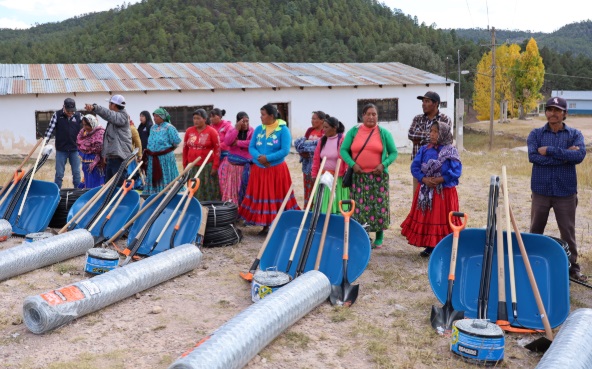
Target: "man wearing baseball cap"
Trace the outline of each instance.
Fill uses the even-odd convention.
[[[106,99],[109,103],[108,109],[96,104],[85,104],[86,110],[94,112],[103,119],[107,121],[103,143],[102,157],[106,160],[106,164],[105,183],[117,173],[120,166],[125,159],[131,155],[132,151],[132,140],[130,126],[130,119],[125,107],[125,98],[121,95],[113,95],[110,99]],[[118,185],[122,185],[125,178],[122,177]]]
[[[65,98],[63,108],[54,113],[44,136],[49,140],[55,133],[56,162],[55,167],[56,171],[54,181],[59,188],[61,188],[66,164],[69,160],[71,168],[74,188],[78,188],[81,181],[81,161],[78,153],[77,140],[77,136],[81,129],[82,117],[80,113],[76,111],[76,106],[75,101],[71,98]]]
[[[577,263],[577,249],[575,227],[576,208],[578,204],[576,166],[584,160],[586,153],[584,138],[580,131],[565,124],[567,113],[567,103],[565,99],[558,97],[553,97],[546,102],[545,114],[548,121],[543,127],[533,129],[527,139],[529,161],[533,164],[531,182],[532,200],[530,233],[543,234],[548,220],[550,209],[553,209],[562,240],[568,243],[571,254],[570,259],[570,277],[583,282],[587,281],[588,277],[581,273],[580,267]]]
[[[433,122],[443,122],[452,128],[452,122],[449,117],[439,111],[440,97],[436,92],[428,91],[422,96],[417,96],[417,99],[422,101],[422,106],[423,114],[420,114],[414,117],[408,133],[408,138],[413,142],[413,146],[411,160],[415,157],[420,147],[429,143],[430,130]],[[419,183],[413,178],[413,194],[415,194]]]

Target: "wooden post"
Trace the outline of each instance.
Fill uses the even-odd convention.
[[[456,146],[457,150],[460,152],[464,151],[463,135],[464,117],[464,100],[460,98],[456,100],[456,106],[455,110],[456,114],[456,128],[455,132]]]

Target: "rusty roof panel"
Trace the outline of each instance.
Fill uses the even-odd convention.
[[[12,87],[11,85],[12,93],[13,94],[26,94],[27,92],[26,84],[26,80],[13,80]]]
[[[111,92],[115,92],[124,91],[125,90],[123,86],[120,82],[119,80],[115,80],[111,79],[109,80],[98,80],[102,83],[109,89],[107,90]]]
[[[150,65],[155,69],[158,70],[160,74],[160,78],[177,78],[180,76],[176,72],[174,68],[171,63],[169,64],[165,63],[161,64],[154,63]]]
[[[32,65],[28,65],[29,72],[25,77],[25,78],[30,79],[42,79],[44,78],[42,65],[40,64],[30,64]]]
[[[136,63],[135,65],[139,68],[141,68],[149,77],[150,78],[160,78],[162,77],[161,73],[152,66],[152,64],[140,63]]]
[[[83,83],[86,88],[86,91],[90,92],[109,91],[105,85],[99,80],[93,79],[91,80],[82,80]]]
[[[132,63],[134,64],[125,64],[125,67],[128,71],[132,78],[141,79],[147,78],[151,78],[149,74],[137,63]]]
[[[123,67],[122,68],[123,64],[119,64],[111,63],[106,65],[113,74],[116,79],[124,80],[130,79],[131,77]]]
[[[121,79],[120,82],[125,88],[125,91],[135,91],[144,90],[137,82],[137,80],[127,79]]]
[[[80,78],[80,76],[77,70],[73,64],[62,64],[64,76],[65,79],[70,79],[74,80]]]
[[[68,79],[64,81],[65,83],[66,92],[70,93],[73,92],[86,92],[87,90],[83,80],[73,79]]]
[[[53,80],[58,79],[63,79],[63,76],[59,69],[57,64],[45,64],[45,75],[46,75],[45,79],[49,79]]]
[[[75,66],[81,76],[82,79],[92,80],[96,78],[91,68],[90,69],[90,64],[76,64]]]

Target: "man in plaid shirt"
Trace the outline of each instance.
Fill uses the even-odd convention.
[[[414,117],[408,133],[408,138],[413,142],[413,146],[411,160],[415,157],[420,147],[429,143],[430,130],[433,122],[445,122],[452,128],[452,123],[449,117],[439,111],[440,97],[436,92],[429,91],[423,96],[418,96],[417,99],[422,101],[422,107],[423,113]],[[413,193],[415,193],[417,189],[418,183],[414,178],[413,180]]]

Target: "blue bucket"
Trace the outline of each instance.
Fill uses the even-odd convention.
[[[118,266],[119,262],[119,255],[116,251],[108,249],[100,248],[93,248],[87,251],[87,260],[85,268],[85,272],[92,274],[102,274],[114,269]]]
[[[483,365],[495,365],[502,361],[504,357],[504,353],[505,339],[503,331],[500,327],[486,320],[478,319],[462,319],[455,322],[453,328],[451,342],[451,351],[466,361]]]

